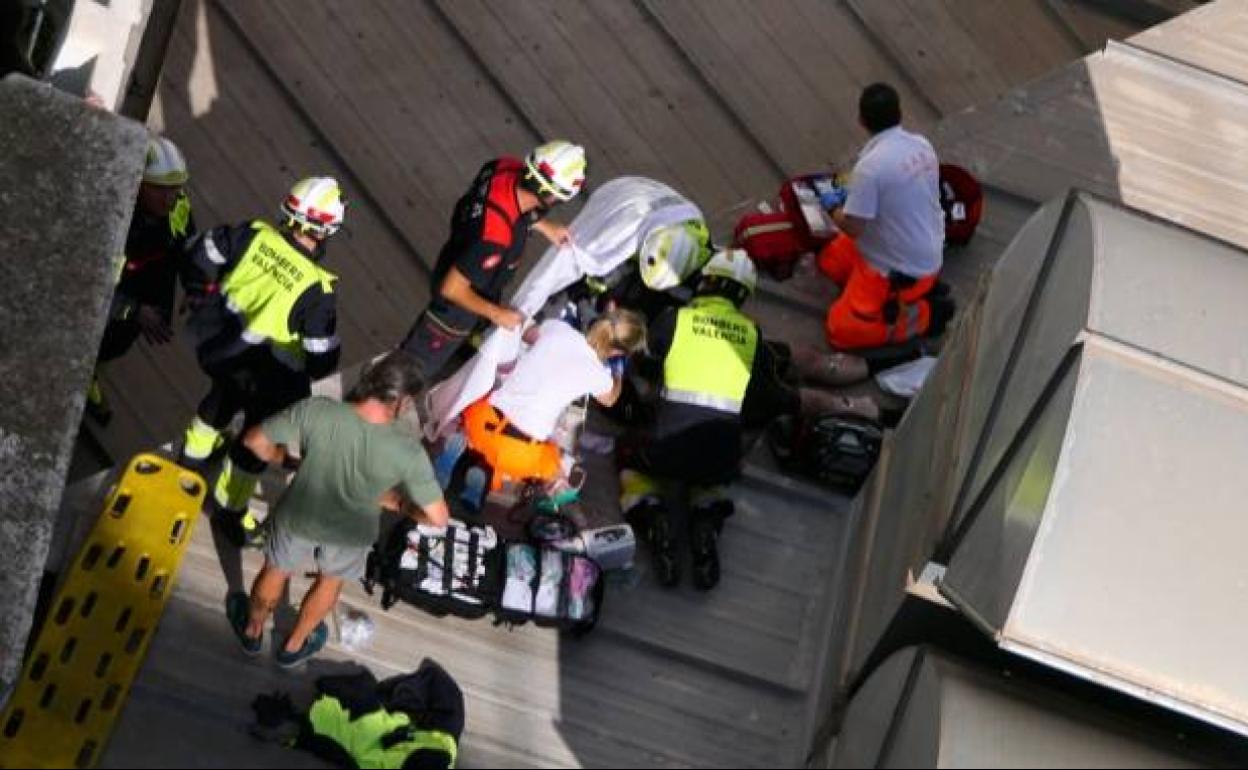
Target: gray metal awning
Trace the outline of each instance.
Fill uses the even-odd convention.
[[[1100,707],[1029,680],[1021,682],[989,667],[973,665],[927,647],[907,647],[891,655],[868,679],[849,704],[832,766],[838,768],[871,767],[1058,767],[1085,768],[1100,767],[1169,768],[1202,766],[1206,761],[1190,750],[1179,736],[1160,733]]]
[[[997,388],[954,522],[960,532],[941,591],[1013,652],[1247,735],[1248,726],[1248,574],[1242,558],[1248,539],[1248,473],[1243,468],[1248,449],[1248,319],[1242,296],[1248,284],[1248,256],[1241,250],[1081,193],[1036,215],[1056,226],[1028,226],[1027,233],[1052,233],[1047,239],[1019,237],[1002,260],[994,286],[1001,317],[1017,325],[1013,348],[1001,352],[1005,376],[990,380]]]

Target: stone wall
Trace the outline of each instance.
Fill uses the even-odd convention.
[[[14,74],[0,81],[0,384],[0,612],[0,696],[6,699],[20,666],[84,401],[142,171],[147,135],[142,125],[90,107],[77,98]]]

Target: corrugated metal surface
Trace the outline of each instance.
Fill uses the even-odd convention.
[[[623,173],[645,173],[675,185],[701,204],[721,238],[744,209],[772,194],[783,175],[841,162],[860,144],[853,103],[861,86],[879,79],[899,84],[911,122],[923,128],[1084,53],[1116,23],[1119,35],[1139,28],[1088,13],[1079,3],[1021,0],[970,10],[956,2],[786,0],[774,3],[545,0],[502,5],[471,0],[353,3],[342,0],[185,0],[153,120],[182,145],[190,161],[200,226],[269,214],[295,176],[329,172],[344,180],[352,200],[348,234],[333,245],[329,265],[339,272],[345,363],[358,362],[397,342],[428,296],[427,276],[453,202],[482,161],[502,153],[521,153],[542,137],[565,135],[589,146],[592,182]],[[827,643],[839,594],[834,578],[847,532],[835,498],[796,498],[789,487],[747,484],[741,493],[745,514],[731,524],[725,543],[730,575],[712,598],[658,593],[648,584],[619,596],[604,628],[582,648],[567,648],[542,631],[503,635],[483,624],[440,622],[409,612],[386,618],[370,663],[383,672],[409,666],[425,653],[452,660],[471,697],[468,764],[615,765],[793,764],[805,757],[814,723],[823,720],[830,691],[811,684],[835,677]],[[246,693],[270,686],[272,672],[236,662],[218,607],[225,585],[207,544],[197,543],[199,566],[186,579],[155,648],[147,685],[142,679],[109,761],[192,761],[175,741],[146,742],[154,714],[199,728],[192,753],[206,761],[218,745],[238,762]],[[206,385],[186,349],[177,344],[160,350],[142,346],[108,368],[106,381],[118,415],[100,440],[118,456],[176,437]],[[1039,200],[1026,192],[991,186],[986,220],[976,243],[951,259],[947,276],[967,295]],[[816,336],[827,289],[771,286],[754,308],[772,334],[798,339]],[[876,584],[889,603],[905,570],[889,568],[890,579]],[[912,416],[913,425],[946,424],[956,412]],[[1018,20],[1003,34],[1001,17]]]
[[[1069,61],[1086,50],[1077,41],[1090,21],[1071,18],[1051,0],[1009,0],[1001,8],[968,10],[960,3],[788,1],[763,5],[744,2],[582,2],[548,0],[503,6],[478,2],[374,2],[363,9],[342,0],[243,2],[239,0],[185,0],[152,120],[182,145],[192,166],[191,189],[201,227],[269,215],[293,178],[308,173],[335,173],[350,193],[349,235],[333,243],[329,265],[339,271],[345,363],[360,361],[400,339],[427,297],[427,271],[443,241],[449,210],[481,162],[500,153],[521,153],[542,137],[566,135],[588,145],[592,183],[623,173],[650,175],[676,186],[699,203],[722,238],[744,209],[773,194],[782,176],[843,162],[863,140],[855,119],[857,93],[866,83],[884,79],[900,86],[909,122],[922,127],[970,106],[989,102],[1006,89]],[[179,433],[205,385],[182,344],[153,349],[141,344],[129,356],[108,366],[104,378],[118,418],[95,435],[117,458],[171,439]],[[1008,241],[1018,223],[1019,199],[990,192],[989,223]],[[950,267],[950,277],[970,285],[983,262],[977,254]],[[1021,21],[1003,34],[996,18],[1004,13]],[[1021,199],[1025,209],[1048,195]]]

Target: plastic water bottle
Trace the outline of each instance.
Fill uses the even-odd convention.
[[[354,609],[348,609],[338,617],[339,634],[342,646],[348,650],[355,651],[367,648],[371,643],[375,635],[375,625],[373,620],[364,612]]]

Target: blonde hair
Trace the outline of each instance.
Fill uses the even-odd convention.
[[[634,311],[618,308],[607,312],[592,323],[585,335],[588,342],[602,360],[609,358],[613,349],[619,349],[630,355],[644,348],[646,343],[646,327],[644,317]]]

